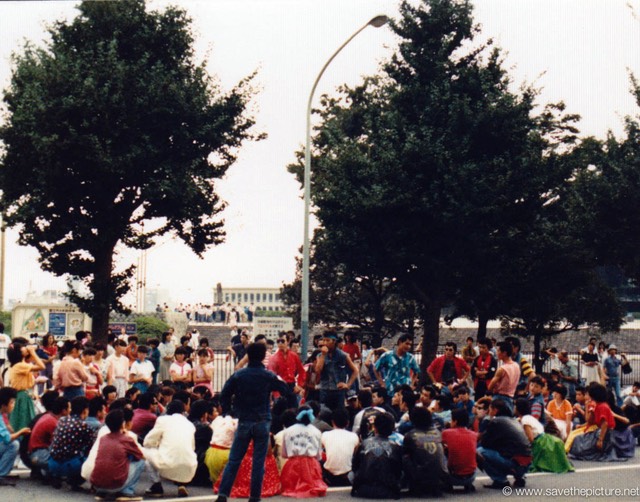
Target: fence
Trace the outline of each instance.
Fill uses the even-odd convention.
[[[221,390],[225,382],[234,371],[235,363],[227,351],[222,350],[214,351],[214,376],[213,389],[217,392]],[[640,381],[640,353],[626,353],[628,359],[631,365],[633,371],[628,375],[622,374],[621,382],[622,386],[630,385],[635,381]],[[581,362],[579,353],[570,353],[569,358],[577,362],[580,376],[581,374]],[[550,373],[550,361],[546,360],[543,365],[543,373]],[[529,352],[523,352],[523,356],[527,358],[533,365],[533,353]],[[415,354],[419,364],[421,358],[421,354]],[[437,355],[441,355],[444,353],[439,351]]]

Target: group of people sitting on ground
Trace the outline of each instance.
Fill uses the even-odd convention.
[[[524,486],[526,474],[533,471],[567,472],[573,470],[571,460],[623,460],[634,456],[639,419],[636,398],[640,384],[634,384],[634,393],[619,408],[614,394],[599,382],[575,386],[575,399],[570,402],[564,380],[553,373],[546,379],[536,375],[512,342],[480,340],[478,352],[462,351],[469,359],[457,356],[455,343],[447,342],[445,353],[427,366],[431,385],[418,386],[420,370],[411,352],[411,338],[401,335],[393,349],[380,354],[372,364],[368,386],[359,379],[359,370],[336,333],[328,330],[321,338],[305,367],[284,333],[277,338],[277,352],[269,354],[264,336],[252,344],[245,340],[243,357],[218,396],[212,391],[206,346],[196,352],[202,379],[197,379],[180,346],[170,354],[169,379],[161,379],[162,367],[150,361],[150,351],[136,340],[115,340],[105,368],[94,367],[97,348],[88,341],[67,342],[61,351],[64,356],[53,377],[55,388],[39,396],[44,412],[37,415],[30,393],[45,365],[34,345],[24,339],[13,339],[7,353],[11,366],[7,386],[0,389],[0,484],[13,485],[17,481],[9,475],[19,454],[34,476],[57,489],[65,482],[74,490],[91,490],[97,499],[140,500],[140,494],[162,497],[167,482],[175,484],[178,497],[188,497],[188,485],[212,486],[222,502],[228,497],[249,497],[254,500],[278,494],[299,498],[325,496],[328,486],[350,486],[352,495],[367,498],[398,498],[403,494],[436,496],[459,488],[472,493],[478,469],[490,476],[489,488],[505,488],[511,475],[515,486]],[[145,491],[137,487],[145,468],[152,481]],[[306,386],[311,375],[314,385],[312,394]],[[171,333],[160,343],[171,344]],[[162,361],[168,352],[159,350]]]

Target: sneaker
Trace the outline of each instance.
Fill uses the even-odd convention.
[[[219,495],[216,500],[215,502],[227,502],[227,497],[222,495]]]
[[[497,481],[493,481],[493,483],[491,484],[485,484],[484,487],[487,488],[501,490],[506,487],[510,487],[510,485],[508,481],[501,482]]]
[[[157,482],[151,485],[151,487],[145,491],[145,495],[147,496],[158,497],[162,497],[164,494],[163,488],[161,482]]]
[[[469,484],[464,486],[464,492],[467,493],[471,493],[476,491],[476,489],[474,485],[473,484]]]
[[[116,497],[116,501],[118,502],[135,501],[142,501],[144,497],[133,495],[121,494]]]
[[[526,482],[524,478],[517,478],[514,480],[513,487],[522,488],[526,486]]]
[[[17,483],[15,479],[13,479],[6,477],[0,477],[0,486],[16,486]]]
[[[182,497],[181,498],[190,496],[189,495],[189,494],[186,487],[184,485],[180,485],[178,488],[178,497]]]

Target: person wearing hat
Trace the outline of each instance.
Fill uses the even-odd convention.
[[[618,406],[622,406],[623,400],[621,393],[620,376],[620,366],[627,361],[626,354],[617,355],[617,346],[611,343],[608,348],[608,357],[603,360],[603,367],[605,374],[607,390],[612,390],[615,394]]]
[[[357,368],[351,359],[348,354],[337,348],[337,334],[333,331],[325,331],[323,335],[324,344],[316,360],[316,374],[320,376],[319,391],[320,389],[320,401],[333,411],[339,408],[345,408],[346,393],[351,387],[359,373]]]

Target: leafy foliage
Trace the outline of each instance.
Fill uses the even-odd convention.
[[[169,325],[160,318],[142,316],[135,319],[136,325],[137,333],[141,339],[145,339],[156,338],[162,341],[162,334],[169,330]]]
[[[3,94],[8,112],[0,136],[4,148],[0,162],[1,208],[6,216],[6,224],[20,228],[19,242],[37,248],[43,270],[85,281],[89,294],[72,291],[71,299],[94,318],[94,333],[105,337],[109,310],[127,311],[120,299],[129,289],[134,267],[116,270],[114,264],[119,245],[142,250],[152,246],[156,237],[169,232],[182,240],[198,255],[224,239],[223,221],[217,217],[225,205],[216,194],[214,180],[223,176],[235,159],[237,149],[245,140],[258,138],[249,131],[253,123],[246,111],[251,92],[251,76],[228,92],[223,92],[206,73],[205,63],[196,63],[189,17],[181,9],[169,8],[162,12],[147,12],[143,0],[130,0],[118,2],[82,2],[79,7],[80,15],[70,23],[58,22],[50,29],[51,41],[41,48],[27,44],[21,54],[14,55],[11,85]]]
[[[352,275],[393,278],[417,304],[424,321],[423,366],[434,357],[438,344],[441,307],[452,304],[465,314],[486,319],[504,314],[535,331],[537,338],[565,317],[574,325],[595,320],[583,300],[596,293],[601,307],[615,307],[615,302],[594,276],[592,257],[574,233],[568,231],[566,199],[580,158],[571,155],[577,132],[577,116],[565,113],[563,103],[549,104],[536,114],[537,90],[525,86],[515,93],[499,52],[490,42],[481,47],[473,41],[478,30],[473,23],[471,2],[449,0],[425,0],[419,5],[403,1],[400,19],[391,25],[401,40],[398,51],[377,77],[371,77],[355,88],[341,87],[337,98],[324,97],[319,111],[321,122],[313,139],[312,199],[333,259]],[[604,318],[613,324],[618,310],[608,310]],[[289,168],[302,180],[302,162]]]

